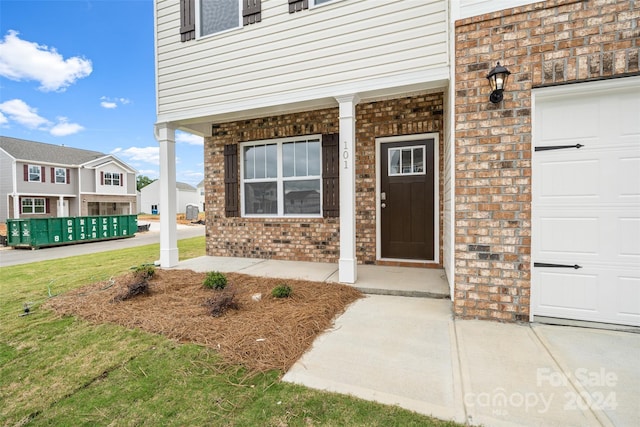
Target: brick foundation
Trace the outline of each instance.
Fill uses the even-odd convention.
[[[252,141],[304,135],[334,133],[339,133],[338,107],[213,125],[213,135],[205,139],[205,187],[207,231],[207,255],[311,261],[318,262],[337,262],[339,258],[339,218],[226,218],[224,211],[224,145]],[[429,93],[410,97],[358,104],[356,111],[356,252],[359,264],[376,264],[376,207],[375,203],[376,177],[375,138],[380,137],[436,132],[440,134],[440,170],[442,176],[443,112],[443,93]],[[442,177],[439,182],[442,205]],[[442,230],[442,214],[440,213],[440,230]]]
[[[531,201],[531,89],[538,87],[639,74],[638,59],[640,48],[640,2],[625,0],[555,0],[542,2],[461,20],[456,23],[455,180],[455,314],[461,317],[513,321],[528,321],[530,305]],[[490,104],[486,75],[498,60],[512,72],[501,104]]]

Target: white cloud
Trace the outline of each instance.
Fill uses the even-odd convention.
[[[49,131],[51,135],[56,136],[66,136],[77,133],[85,129],[84,127],[78,124],[74,123],[69,123],[67,117],[58,117],[58,123],[52,127]]]
[[[8,119],[0,112],[0,125],[2,125],[8,123]]]
[[[40,82],[39,89],[43,91],[63,91],[78,80],[92,74],[92,61],[77,56],[65,59],[53,48],[33,42],[23,40],[18,37],[19,33],[11,29],[0,43],[0,75],[14,81],[33,80]]]
[[[204,145],[203,138],[199,136],[192,134],[177,131],[175,135],[176,141],[178,143],[185,143],[191,145],[197,145],[202,146]]]
[[[148,163],[152,164],[159,165],[159,147],[132,147],[118,151],[118,156],[131,162],[139,162]]]
[[[114,109],[118,107],[120,105],[126,105],[131,103],[130,99],[120,97],[118,98],[112,98],[104,96],[103,95],[100,99],[101,101],[100,105],[104,108],[109,109]]]
[[[37,109],[31,107],[23,101],[19,99],[14,99],[0,103],[0,112],[5,114],[11,120],[31,129],[42,129],[51,125],[51,122],[37,114]]]
[[[56,124],[38,114],[38,110],[30,106],[20,99],[14,99],[0,103],[0,115],[2,115],[2,119],[0,119],[0,124],[5,124],[11,121],[31,129],[35,129],[43,131],[47,131],[54,136],[65,136],[77,133],[84,130],[84,127],[76,123],[70,123],[67,117],[58,117]]]

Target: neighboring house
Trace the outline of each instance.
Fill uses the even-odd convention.
[[[161,185],[160,180],[155,180],[140,190],[141,197],[140,208],[140,213],[158,214],[162,213],[162,205],[160,201],[160,191]],[[176,182],[175,203],[177,213],[185,213],[187,204],[193,204],[199,207],[199,197],[196,188],[186,183]]]
[[[205,201],[205,185],[204,180],[201,180],[196,186],[199,198],[198,206],[200,211],[203,212],[205,211],[205,206],[206,208]]]
[[[136,170],[114,156],[98,152],[7,137],[0,136],[0,221],[19,218],[79,216],[114,215],[132,214],[137,212],[136,199]]]
[[[531,0],[275,0],[217,1],[215,14],[212,1],[156,0],[157,115],[156,132],[162,157],[161,174],[169,185],[160,191],[169,199],[175,174],[175,129],[204,136],[207,248],[208,255],[289,259],[338,263],[340,282],[356,283],[358,264],[397,265],[445,268],[456,316],[522,322],[546,317],[640,326],[640,81],[637,21],[640,5],[630,1]],[[502,102],[490,103],[487,75],[499,62],[511,71]],[[161,265],[177,264],[177,246],[174,237],[161,245]],[[582,144],[580,149],[553,150],[549,147]],[[554,265],[579,265],[578,270]],[[171,223],[160,224],[168,234]]]

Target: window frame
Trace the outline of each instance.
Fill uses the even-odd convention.
[[[30,215],[37,215],[46,214],[46,199],[41,197],[22,197],[20,200],[21,214]],[[31,212],[25,212],[25,201],[32,201],[28,206],[31,210]],[[41,212],[36,212],[36,207],[43,208]],[[41,200],[43,204],[36,204],[36,200]]]
[[[406,146],[389,148],[387,156],[388,157],[387,172],[387,176],[392,177],[412,176],[427,175],[426,163],[426,159],[427,151],[426,145],[414,145],[412,146]],[[411,164],[412,170],[415,166],[414,161],[414,150],[417,148],[422,149],[422,165],[423,163],[422,171],[415,172],[413,169],[411,172],[404,172],[401,170],[396,173],[392,173],[392,158],[391,151],[397,151],[401,153],[405,150],[411,150]],[[402,154],[400,154],[400,168],[402,165]]]
[[[316,3],[317,0],[309,0],[309,9],[312,9],[325,6],[330,4],[337,3],[344,0],[328,0],[322,3]]]
[[[67,182],[67,169],[65,168],[55,167],[54,170],[54,183],[57,184],[66,184]],[[59,177],[58,172],[59,170],[63,171],[63,175],[62,176],[63,179],[60,183],[58,179]]]
[[[312,135],[303,135],[296,137],[292,137],[264,140],[243,142],[238,144],[239,152],[239,182],[240,190],[239,194],[240,202],[240,216],[248,218],[323,218],[323,181],[322,169],[323,165],[322,146],[322,135],[318,134]],[[283,152],[283,145],[287,143],[302,142],[317,142],[319,148],[318,153],[319,161],[318,175],[292,176],[284,177]],[[286,182],[301,181],[313,181],[318,181],[319,193],[319,213],[307,214],[300,213],[290,214],[285,213],[285,197],[284,188]],[[245,148],[252,146],[268,145],[271,144],[276,145],[276,178],[259,178],[245,179]],[[250,183],[260,183],[263,182],[276,182],[277,213],[273,214],[255,214],[246,212],[245,188],[245,184]]]
[[[117,186],[117,187],[121,186],[120,179],[120,173],[108,172],[105,171],[103,177],[103,185],[106,186]]]
[[[28,182],[42,182],[42,167],[39,165],[35,165],[29,164],[27,169],[28,173]],[[32,168],[37,168],[37,173],[38,179],[31,179],[32,175]]]
[[[212,37],[234,31],[243,28],[243,4],[242,0],[235,0],[238,4],[238,26],[220,31],[211,33],[204,35],[202,33],[202,25],[201,8],[202,10],[201,2],[207,0],[195,0],[195,10],[196,32],[196,40],[206,38]]]

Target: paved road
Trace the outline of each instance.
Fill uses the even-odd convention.
[[[152,221],[150,231],[146,232],[138,233],[132,238],[93,242],[71,245],[49,247],[36,250],[5,248],[0,249],[0,267],[15,265],[87,254],[133,247],[157,243],[160,241],[159,224]],[[196,225],[182,226],[178,225],[177,236],[178,240],[205,235],[205,225]]]

